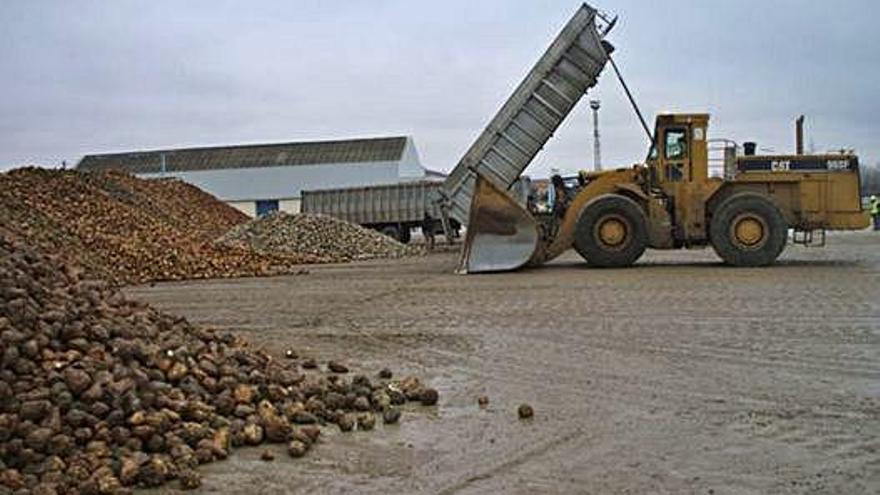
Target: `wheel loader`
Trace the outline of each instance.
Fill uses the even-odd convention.
[[[647,248],[670,249],[711,246],[725,263],[736,266],[765,266],[773,263],[784,249],[792,229],[794,242],[823,245],[825,230],[866,229],[869,219],[861,209],[858,159],[854,154],[810,155],[736,156],[737,145],[727,148],[723,177],[709,177],[709,114],[659,114],[652,133],[642,122],[650,138],[650,151],[644,163],[615,170],[581,173],[575,186],[568,187],[564,180],[553,180],[557,201],[551,213],[536,213],[508,191],[585,92],[594,85],[608,61],[620,75],[611,57],[614,47],[605,39],[617,21],[584,3],[444,182],[441,203],[444,213],[468,226],[457,272],[470,273],[503,271],[544,263],[573,248],[593,267],[625,267],[634,264]],[[621,83],[642,118],[622,77]]]

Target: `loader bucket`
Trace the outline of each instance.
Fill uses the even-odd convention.
[[[477,177],[470,209],[470,218],[467,228],[465,240],[456,272],[461,274],[515,270],[527,264],[535,253],[538,245],[539,235],[537,224],[531,214],[504,191],[480,176]]]

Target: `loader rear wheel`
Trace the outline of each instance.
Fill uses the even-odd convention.
[[[781,212],[768,200],[759,196],[750,194],[731,198],[724,203],[713,216],[710,226],[710,237],[713,248],[726,264],[734,266],[764,266],[772,264],[781,253],[785,246],[787,238],[787,224]]]
[[[608,195],[595,199],[582,210],[575,229],[574,244],[575,250],[593,267],[624,267],[632,265],[645,251],[648,240],[645,216],[642,209],[634,200],[618,195]]]

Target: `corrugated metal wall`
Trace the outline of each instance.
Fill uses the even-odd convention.
[[[416,182],[370,187],[313,191],[306,191],[303,195],[302,211],[312,213],[322,213],[351,222],[361,224],[372,224],[414,222],[421,222],[427,212],[433,218],[440,219],[440,210],[434,202],[437,192],[442,187],[442,183]]]

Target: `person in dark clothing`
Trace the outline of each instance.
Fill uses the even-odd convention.
[[[434,221],[430,216],[426,214],[423,220],[421,227],[422,232],[425,239],[425,242],[428,250],[433,250],[435,245]]]
[[[561,217],[564,215],[567,210],[571,200],[563,179],[560,175],[556,174],[551,177],[551,183],[554,190],[554,196],[555,198],[553,207],[553,211],[556,216]]]

